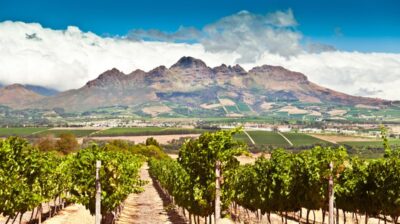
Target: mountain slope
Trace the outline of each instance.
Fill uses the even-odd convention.
[[[15,84],[11,85],[0,88],[0,104],[8,106],[14,108],[18,109],[27,107],[30,103],[35,102],[39,100],[44,98],[44,96],[37,93],[33,91],[28,89],[24,86],[19,84]]]
[[[48,96],[53,96],[60,92],[54,89],[41,86],[33,85],[24,85],[24,87],[30,90],[39,94],[39,95]]]
[[[391,102],[379,99],[352,96],[325,88],[309,81],[305,75],[297,72],[290,71],[282,67],[265,65],[256,67],[246,72],[240,65],[230,66],[223,65],[213,68],[208,67],[203,61],[190,57],[184,57],[169,68],[160,66],[148,72],[137,70],[129,74],[125,74],[115,68],[105,72],[79,89],[71,90],[57,94],[57,95],[30,101],[29,105],[23,104],[15,106],[27,106],[33,108],[50,108],[60,107],[68,111],[85,111],[101,107],[118,106],[129,106],[139,113],[151,114],[153,116],[160,114],[171,113],[189,116],[205,116],[210,112],[215,116],[235,116],[239,114],[259,114],[265,112],[273,103],[282,102],[293,103],[297,102],[315,104],[345,105],[349,106],[364,105],[376,107],[383,107]]]

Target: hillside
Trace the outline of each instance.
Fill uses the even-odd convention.
[[[44,98],[44,96],[37,93],[29,89],[22,85],[18,84],[15,84],[11,85],[0,88],[0,104],[11,107],[17,109],[23,108],[27,107],[30,103],[35,102]]]

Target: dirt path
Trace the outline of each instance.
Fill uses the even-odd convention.
[[[60,213],[53,217],[45,221],[44,224],[73,224],[77,223],[82,224],[93,224],[95,221],[95,217],[90,214],[89,210],[87,210],[84,206],[77,204],[73,204],[69,206],[68,206],[61,211],[60,212]]]
[[[184,219],[172,208],[167,210],[164,208],[169,208],[170,203],[165,195],[162,194],[161,190],[152,179],[149,175],[147,163],[142,168],[140,172],[141,179],[149,181],[144,187],[144,191],[139,194],[130,194],[124,204],[124,207],[120,216],[116,224],[162,224],[166,223],[181,224],[186,223]]]

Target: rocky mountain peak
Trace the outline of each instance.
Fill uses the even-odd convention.
[[[228,66],[224,64],[221,65],[216,67],[215,67],[212,69],[214,73],[231,73],[242,74],[246,74],[246,71],[239,65],[238,64],[234,66]]]
[[[307,82],[308,78],[303,74],[298,72],[294,72],[286,69],[281,66],[262,65],[264,66],[258,66],[253,68],[248,72],[250,73],[257,74],[265,76],[265,78],[270,79],[277,81],[288,81],[303,82]]]
[[[185,57],[187,56],[180,58],[175,64],[170,67],[173,68],[181,68],[185,69],[190,68],[208,68],[207,66],[202,60],[191,57]]]
[[[113,68],[113,69],[105,71],[105,72],[101,74],[95,79],[91,81],[87,82],[86,86],[88,87],[92,87],[96,86],[101,87],[115,85],[119,83],[120,83],[121,80],[125,78],[126,75],[117,69],[115,68]]]

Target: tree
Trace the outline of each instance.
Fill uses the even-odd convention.
[[[149,138],[147,138],[145,143],[147,147],[148,146],[153,145],[159,147],[160,147],[159,143],[158,142],[155,138],[151,137]]]
[[[37,147],[42,151],[47,152],[51,151],[56,150],[56,140],[55,140],[53,135],[46,135],[42,136],[36,140],[35,145]]]
[[[56,145],[57,151],[58,151],[64,154],[67,154],[74,151],[78,149],[79,145],[77,140],[74,134],[70,133],[64,133],[59,135],[59,140],[57,140]]]

